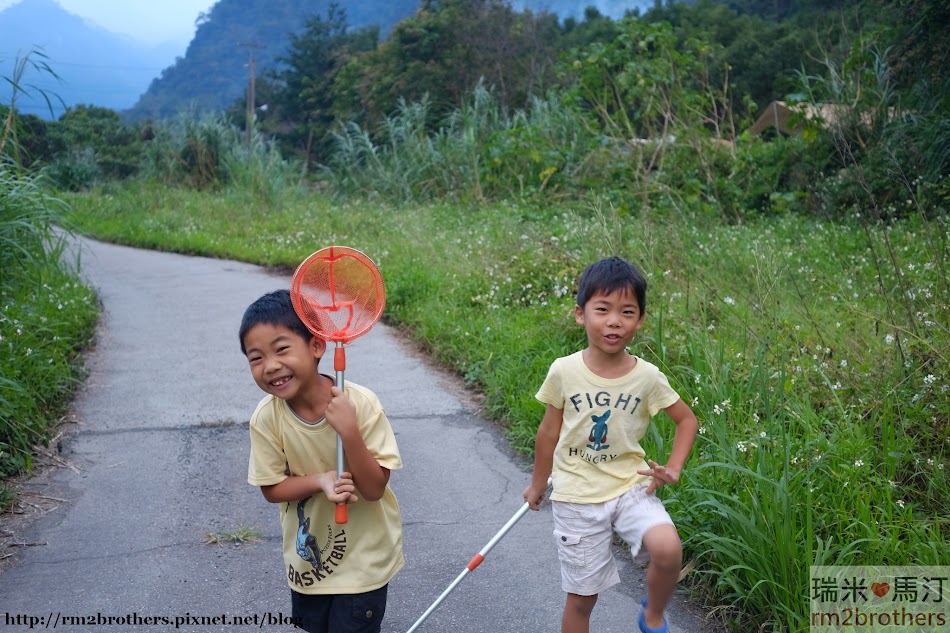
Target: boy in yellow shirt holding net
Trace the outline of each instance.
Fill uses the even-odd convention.
[[[267,501],[280,504],[284,563],[291,592],[293,618],[298,627],[313,633],[379,633],[385,609],[388,583],[403,566],[401,514],[395,497],[388,485],[390,472],[402,466],[393,431],[378,398],[367,388],[347,382],[343,392],[335,386],[333,377],[319,373],[318,365],[326,350],[326,341],[311,334],[295,312],[287,289],[265,294],[246,309],[239,331],[242,352],[246,355],[254,381],[267,395],[258,405],[250,421],[250,451],[248,483],[260,487]],[[340,435],[346,457],[345,472],[336,477],[336,436]],[[336,525],[335,503],[350,503],[347,523]]]

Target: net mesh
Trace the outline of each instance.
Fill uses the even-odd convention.
[[[385,305],[385,286],[376,265],[362,252],[347,247],[331,246],[314,253],[301,264],[293,275],[290,291],[295,310],[308,329],[316,335],[333,342],[347,343],[364,334],[378,321]]]

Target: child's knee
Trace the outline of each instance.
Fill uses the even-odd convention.
[[[682,544],[674,525],[661,525],[650,529],[644,536],[643,545],[649,554],[651,562],[663,567],[681,566],[682,561]]]
[[[569,610],[574,614],[585,618],[589,618],[598,599],[598,594],[590,596],[583,596],[576,594],[568,593],[566,602],[565,609]]]

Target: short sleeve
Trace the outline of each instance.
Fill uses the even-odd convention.
[[[393,429],[377,396],[368,388],[348,382],[346,386],[348,395],[356,407],[359,421],[360,433],[367,448],[379,465],[389,470],[396,470],[402,468],[401,458]]]
[[[250,423],[250,453],[248,471],[248,483],[257,486],[268,486],[277,484],[287,478],[287,459],[283,449],[281,440],[276,431],[277,426],[273,414],[272,402],[266,398],[258,407],[252,416]]]
[[[650,395],[648,400],[649,404],[649,413],[651,417],[656,415],[660,411],[669,407],[676,403],[681,398],[678,394],[671,386],[666,375],[657,369],[656,375]]]
[[[565,403],[565,399],[563,385],[562,359],[557,359],[550,367],[546,377],[536,395],[536,399],[544,404],[552,406],[558,409],[564,409]]]

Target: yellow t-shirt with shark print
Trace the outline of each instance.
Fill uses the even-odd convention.
[[[553,485],[552,500],[573,503],[601,503],[620,496],[649,478],[636,472],[648,468],[644,451],[639,442],[646,432],[651,418],[660,411],[676,403],[679,399],[665,375],[654,365],[638,357],[635,367],[624,376],[612,379],[603,378],[593,373],[585,364],[581,352],[554,360],[536,397],[540,402],[563,410],[563,422],[554,454],[552,472]]]
[[[394,494],[387,485],[383,498],[377,501],[360,500],[348,506],[348,523],[341,525],[335,524],[335,505],[319,493],[303,501],[279,504],[283,543],[284,571],[291,589],[302,594],[352,594],[369,592],[386,585],[403,566],[401,513]],[[285,400],[269,395],[261,400],[250,421],[251,448],[247,481],[252,485],[265,486],[279,483],[291,475],[302,475],[336,470],[336,432],[324,421],[311,425],[297,417]],[[356,408],[359,430],[367,447],[380,465],[390,470],[400,469],[402,465],[393,430],[377,397],[364,387],[346,381],[345,392]]]

